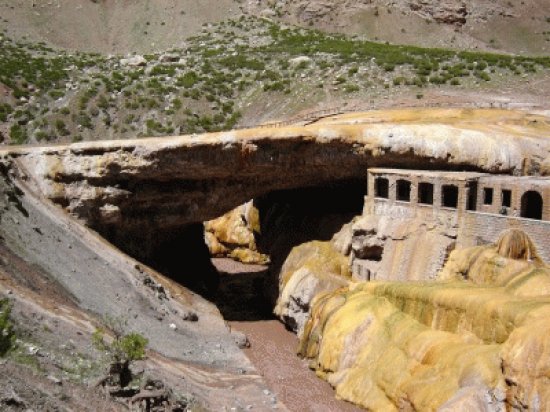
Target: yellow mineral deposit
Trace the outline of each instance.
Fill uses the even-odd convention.
[[[216,219],[205,222],[205,239],[212,256],[223,256],[230,257],[243,263],[252,264],[265,264],[269,262],[268,256],[259,252],[257,248],[255,235],[260,232],[259,212],[251,200]]]
[[[532,241],[524,232],[513,229],[503,233],[496,244],[453,251],[437,282],[346,282],[349,286],[318,293],[311,302],[311,313],[305,325],[298,350],[300,355],[310,359],[312,368],[335,387],[338,397],[375,411],[408,410],[481,410],[489,403],[497,409],[522,405],[538,405],[541,411],[550,408],[550,361],[550,269],[540,258]],[[315,266],[312,261],[320,258],[319,250],[314,243],[295,248],[289,259],[291,275],[284,273],[283,289],[278,306],[293,293],[289,288],[300,288],[303,281],[302,268]],[[324,276],[312,272],[310,276]]]

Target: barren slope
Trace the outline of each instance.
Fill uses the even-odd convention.
[[[4,0],[0,7],[0,15],[9,35],[19,39],[25,36],[33,42],[43,41],[60,47],[105,53],[152,52],[181,46],[185,38],[199,31],[203,23],[219,21],[247,13],[328,31],[364,35],[369,39],[435,47],[453,47],[465,49],[483,49],[517,53],[548,54],[550,37],[550,5],[545,0],[523,0],[521,4],[508,1],[469,0],[425,1],[351,0],[332,2],[321,0],[282,1],[262,0],[204,0],[200,1],[152,0],[123,1],[111,0],[30,0],[26,1]]]

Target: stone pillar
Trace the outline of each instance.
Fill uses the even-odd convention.
[[[458,189],[457,210],[462,212],[466,210],[467,203],[468,199],[468,192],[466,188],[466,182],[462,181],[457,183],[456,185]]]
[[[418,202],[418,177],[415,176],[410,178],[411,186],[410,200],[411,204],[415,204],[415,206]]]
[[[544,188],[543,190],[539,190],[543,198],[543,206],[542,219],[545,221],[550,221],[550,188]]]
[[[398,177],[395,175],[387,175],[383,177],[386,177],[388,180],[388,199],[391,203],[395,203],[397,196],[396,191],[397,187],[397,183],[396,182]]]
[[[441,209],[442,205],[442,183],[441,179],[436,179],[430,183],[433,183],[433,207],[438,210]]]

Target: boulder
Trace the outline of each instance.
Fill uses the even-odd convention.
[[[147,65],[147,61],[143,56],[139,55],[136,55],[131,57],[125,58],[120,60],[120,64],[123,66],[129,66],[134,67],[145,66]]]
[[[300,56],[293,58],[288,61],[291,67],[295,67],[300,65],[301,64],[308,64],[312,63],[313,60],[310,57],[306,56]]]

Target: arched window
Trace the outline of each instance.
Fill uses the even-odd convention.
[[[389,183],[388,179],[379,177],[380,178],[376,178],[375,183],[375,197],[382,198],[388,198],[389,196]]]
[[[396,200],[401,201],[410,202],[411,192],[411,182],[407,181],[408,180],[399,179],[396,183]]]
[[[524,193],[521,198],[521,217],[542,220],[543,201],[542,196],[536,191],[531,190]]]

